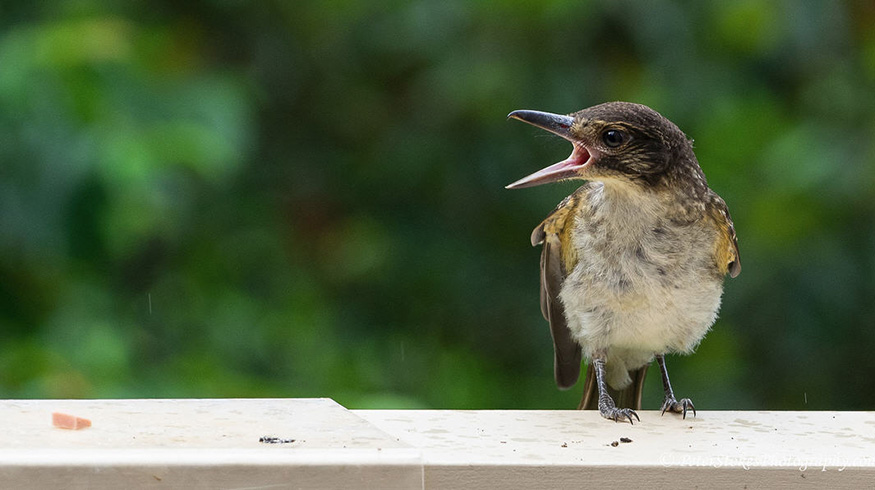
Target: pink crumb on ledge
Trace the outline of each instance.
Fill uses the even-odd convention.
[[[52,415],[52,422],[53,426],[64,429],[75,430],[83,429],[91,426],[91,420],[62,413],[54,412]]]

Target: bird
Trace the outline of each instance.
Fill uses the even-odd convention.
[[[582,359],[586,360],[586,377],[579,409],[597,409],[604,419],[634,423],[640,409],[644,377],[654,357],[659,365],[664,389],[662,413],[697,414],[691,399],[675,397],[665,363],[665,354],[688,354],[694,350],[715,322],[721,301],[725,276],[736,277],[741,269],[737,235],[725,201],[710,188],[695,155],[692,141],[675,124],[648,106],[628,102],[607,102],[566,115],[530,110],[515,110],[507,116],[558,135],[573,144],[571,156],[506,186],[515,190],[559,181],[580,180],[583,184],[556,207],[531,233],[532,246],[541,245],[540,270],[540,299],[542,316],[549,322],[554,348],[554,377],[559,389],[568,390],[579,380]]]

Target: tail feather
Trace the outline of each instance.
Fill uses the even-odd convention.
[[[616,390],[608,387],[608,393],[614,401],[618,408],[630,408],[634,410],[641,410],[644,381],[645,380],[649,364],[647,364],[642,367],[628,372],[632,382],[627,387],[621,390]],[[588,363],[586,371],[583,394],[577,410],[598,410],[598,391],[593,368],[591,363]]]

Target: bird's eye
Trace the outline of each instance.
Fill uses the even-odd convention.
[[[616,148],[623,144],[627,139],[626,135],[622,131],[616,130],[608,130],[603,133],[603,140],[606,145],[611,148]]]

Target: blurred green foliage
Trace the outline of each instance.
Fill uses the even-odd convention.
[[[728,282],[720,320],[694,356],[669,359],[677,390],[702,408],[873,409],[875,394],[875,243],[875,4],[868,1],[490,1],[159,1],[70,0],[55,2],[4,2],[0,14],[0,397],[331,397],[350,407],[573,408],[581,387],[561,393],[553,385],[550,335],[538,309],[538,250],[528,247],[529,232],[575,185],[563,184],[511,193],[502,186],[566,155],[567,144],[503,117],[521,107],[567,113],[611,99],[647,103],[674,121],[692,137],[711,185],[729,202],[740,238],[744,273]],[[661,400],[658,378],[651,375],[645,407],[656,408]]]

